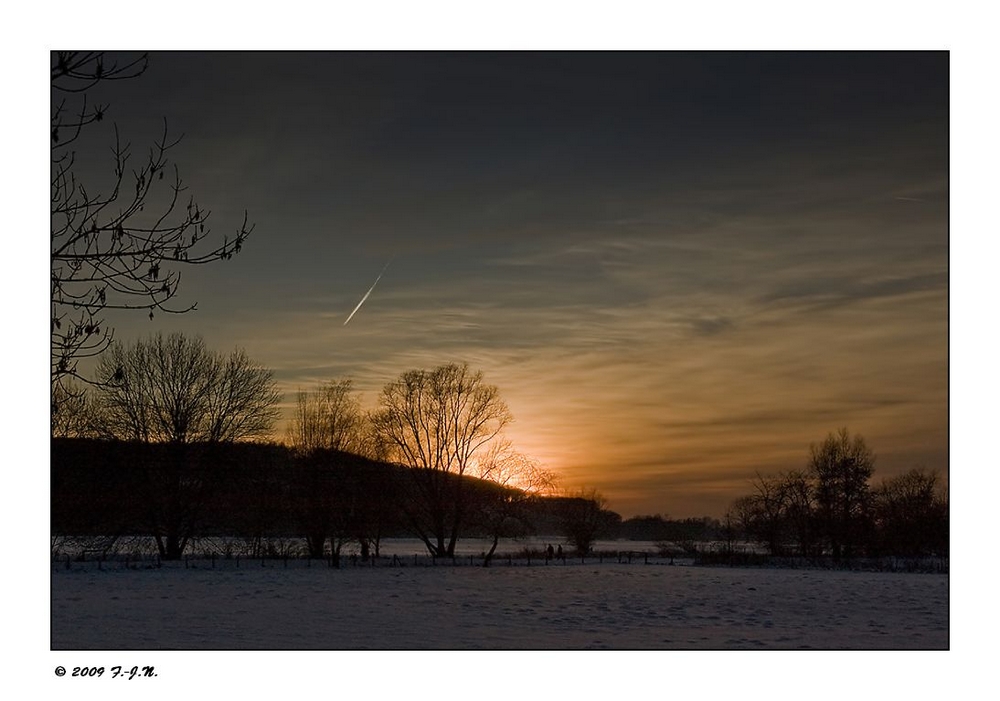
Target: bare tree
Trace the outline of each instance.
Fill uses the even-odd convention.
[[[124,440],[177,443],[207,442],[215,443],[268,437],[279,414],[277,406],[281,398],[270,371],[255,365],[242,350],[236,350],[227,356],[209,351],[200,337],[191,338],[180,333],[157,334],[127,346],[116,342],[101,359],[97,371],[104,416],[109,434]]]
[[[805,555],[813,554],[815,537],[815,479],[808,474],[797,470],[770,475],[757,474],[752,483],[754,491],[734,504],[748,536],[765,546],[772,555],[786,554],[794,545],[798,546],[799,552]]]
[[[754,533],[758,539],[765,543],[770,553],[775,555],[783,553],[785,536],[785,522],[787,499],[783,481],[780,476],[763,476],[758,472],[753,482],[754,493],[751,497]]]
[[[202,340],[175,333],[165,337],[161,333],[128,346],[116,342],[102,357],[97,372],[104,430],[108,435],[135,443],[136,460],[143,471],[147,523],[163,558],[180,558],[201,516],[203,506],[221,480],[217,445],[268,436],[278,414],[277,405],[281,398],[269,371],[255,365],[240,349],[227,356],[208,351]]]
[[[788,531],[797,543],[801,555],[812,556],[816,554],[817,529],[816,524],[816,507],[815,502],[816,486],[812,477],[809,473],[799,470],[792,470],[782,474],[781,478],[783,490],[785,518]]]
[[[605,498],[594,489],[578,491],[563,500],[561,508],[563,530],[568,542],[574,546],[578,554],[582,557],[590,553],[595,540],[611,528],[617,516],[605,508],[607,504]]]
[[[753,533],[755,529],[756,509],[755,501],[753,497],[749,495],[744,495],[734,500],[727,511],[725,515],[726,520],[731,524],[737,534],[739,534],[745,542],[749,542],[753,537]]]
[[[71,381],[53,387],[53,401],[60,407],[60,411],[51,413],[51,437],[56,438],[96,438],[107,437],[104,428],[106,421],[101,418],[102,407],[95,393],[77,385]]]
[[[449,364],[430,370],[411,370],[385,386],[381,394],[378,409],[371,415],[374,426],[391,451],[391,457],[411,469],[417,497],[409,514],[410,523],[432,556],[453,556],[465,514],[464,477],[476,453],[496,437],[512,417],[496,386],[487,384],[481,372],[472,372],[466,364]]]
[[[228,259],[239,252],[251,230],[246,215],[232,237],[208,245],[210,212],[183,194],[186,189],[168,155],[180,140],[169,137],[165,124],[161,138],[137,162],[129,142],[123,142],[115,125],[109,167],[113,177],[101,185],[87,184],[78,165],[76,148],[83,132],[104,120],[110,107],[90,101],[89,96],[96,86],[139,77],[147,67],[146,54],[120,64],[102,52],[53,52],[51,58],[52,111],[51,116],[51,381],[53,388],[52,412],[59,411],[58,400],[68,396],[63,381],[71,377],[92,382],[78,373],[78,360],[101,355],[114,341],[105,317],[107,310],[124,309],[147,310],[152,320],[155,311],[181,314],[195,309],[195,304],[175,306],[172,302],[181,284],[179,267]]]
[[[299,519],[311,557],[324,557],[326,540],[330,540],[331,554],[336,559],[347,542],[354,540],[360,544],[362,558],[367,560],[373,549],[377,555],[382,531],[390,517],[388,506],[392,501],[393,487],[385,471],[376,469],[368,461],[358,459],[358,455],[378,459],[381,455],[367,416],[362,410],[350,378],[323,383],[316,391],[299,391],[295,411],[287,431],[287,441],[296,452],[300,471],[298,486],[302,505]]]
[[[723,553],[730,557],[736,554],[736,545],[741,536],[745,539],[746,535],[744,523],[744,517],[747,510],[747,497],[741,497],[734,501],[727,509],[723,516],[720,529],[720,534],[722,541]]]
[[[948,507],[946,494],[939,482],[938,472],[919,469],[913,469],[905,473],[882,481],[873,491],[873,512],[878,535],[878,548],[882,553],[905,556],[920,556],[934,553],[941,554],[948,551]]]
[[[491,547],[484,555],[483,565],[488,567],[502,537],[515,537],[525,533],[529,526],[527,508],[532,501],[552,492],[555,486],[555,475],[542,467],[537,461],[515,450],[509,440],[503,439],[495,442],[478,462],[475,476],[491,483],[491,487],[482,489],[477,495],[476,509],[478,516],[477,520],[492,539]]]
[[[343,379],[322,384],[316,391],[298,391],[295,412],[288,427],[287,436],[289,444],[297,450],[307,452],[318,449],[338,450],[359,453],[364,446],[366,437],[365,428],[366,419],[350,379]]]
[[[816,503],[820,522],[831,547],[834,559],[852,556],[864,537],[867,524],[870,495],[869,480],[874,471],[875,456],[860,435],[851,436],[844,427],[836,434],[830,434],[822,444],[810,446],[809,471],[816,483]]]

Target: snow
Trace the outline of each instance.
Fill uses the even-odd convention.
[[[490,568],[445,565],[335,569],[302,561],[234,564],[220,561],[215,568],[202,560],[196,569],[177,562],[146,569],[99,568],[94,564],[52,567],[52,650],[264,649],[269,650],[433,650],[563,650],[586,649],[650,650],[949,649],[949,577],[936,574],[696,567],[644,564],[640,558],[633,564],[591,561],[509,566],[503,561]]]

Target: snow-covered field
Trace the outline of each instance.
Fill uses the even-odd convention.
[[[255,566],[188,569],[177,563],[157,569],[54,568],[52,575],[52,648],[56,650],[257,649],[642,649],[947,649],[949,645],[948,577],[944,575],[803,570],[716,568],[612,563],[604,562],[507,567],[351,567]]]

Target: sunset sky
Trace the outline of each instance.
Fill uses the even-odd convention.
[[[296,390],[350,376],[371,408],[382,386],[406,370],[465,360],[498,387],[516,419],[507,433],[517,446],[556,473],[563,488],[596,487],[621,515],[721,516],[732,499],[748,491],[755,473],[806,467],[809,445],[842,427],[862,434],[877,455],[876,480],[916,467],[948,470],[949,56],[939,53],[176,53],[153,53],[144,76],[108,87],[109,117],[81,147],[81,171],[107,177],[112,121],[141,156],[166,121],[183,140],[172,155],[193,196],[210,211],[215,238],[235,232],[246,208],[256,228],[241,253],[230,261],[184,270],[178,304],[198,302],[198,311],[180,316],[109,315],[121,341],[177,330],[203,335],[208,347],[225,352],[238,346],[276,374],[288,412]],[[381,280],[347,326],[343,323],[382,270]]]

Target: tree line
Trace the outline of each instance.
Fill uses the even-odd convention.
[[[335,380],[298,393],[283,445],[271,443],[281,397],[271,373],[238,349],[227,355],[210,351],[199,337],[157,334],[130,344],[112,343],[100,359],[91,388],[54,384],[53,442],[54,510],[58,527],[94,530],[78,514],[114,514],[112,524],[99,516],[95,522],[110,532],[150,533],[162,557],[176,560],[197,535],[226,527],[260,544],[271,534],[300,534],[311,557],[339,556],[346,543],[359,543],[363,558],[377,552],[380,539],[385,533],[414,535],[433,557],[453,557],[458,539],[471,533],[493,538],[484,562],[491,559],[501,538],[527,534],[539,517],[551,527],[554,503],[559,528],[573,529],[572,542],[586,553],[609,513],[596,493],[581,493],[539,504],[555,492],[555,475],[516,449],[502,433],[513,417],[495,386],[464,364],[448,364],[429,370],[410,370],[384,386],[375,408],[365,412],[350,380]]]
[[[312,554],[339,549],[350,531],[366,553],[386,523],[379,509],[390,512],[436,556],[453,556],[457,539],[474,529],[493,535],[492,555],[500,538],[525,531],[528,513],[553,493],[554,476],[502,437],[511,416],[496,387],[464,364],[409,371],[384,387],[375,410],[364,412],[349,380],[336,380],[299,394],[284,448],[270,443],[280,400],[272,374],[239,351],[226,355],[209,351],[201,340],[174,333],[126,345],[116,342],[106,310],[139,310],[143,313],[184,313],[195,308],[174,306],[183,267],[232,260],[254,229],[246,215],[220,243],[210,230],[211,211],[189,196],[170,154],[177,145],[164,123],[163,133],[141,156],[113,125],[106,183],[87,182],[76,149],[112,115],[110,105],[93,99],[94,89],[141,77],[149,61],[145,54],[119,60],[100,52],[51,52],[51,414],[53,438],[91,439],[89,444],[53,441],[53,512],[72,523],[66,504],[80,504],[74,494],[88,494],[91,506],[135,502],[140,508],[119,520],[154,536],[163,557],[179,557],[209,511],[225,512],[218,495],[237,490],[240,516],[265,525],[291,505],[302,512],[298,525]],[[719,525],[696,519],[685,523],[643,516],[624,523],[592,489],[561,499],[559,523],[576,549],[585,554],[600,535],[657,531],[659,540],[678,542],[709,538],[713,531],[730,545],[740,539],[757,541],[774,554],[831,555],[837,560],[862,553],[947,553],[948,503],[938,473],[917,470],[871,485],[875,458],[860,437],[851,438],[845,429],[812,449],[806,470],[756,476],[751,493],[735,501]],[[103,470],[120,463],[129,468],[113,476],[92,470],[86,479],[73,469],[76,460],[93,451],[106,453]],[[78,360],[97,357],[100,361],[95,377],[83,377]],[[244,468],[239,479],[224,478],[232,461]],[[366,503],[365,490],[380,494],[378,509]],[[104,522],[97,507],[89,509],[92,528]],[[129,484],[128,493],[112,498],[114,484]],[[403,466],[405,479],[389,478]]]
[[[874,484],[875,455],[860,435],[852,435],[844,428],[819,443],[810,445],[807,468],[766,475],[758,473],[752,483],[752,492],[735,500],[724,516],[722,533],[730,545],[740,539],[758,543],[773,555],[830,556],[836,561],[855,557],[892,555],[916,557],[948,554],[948,496],[938,472],[917,468]]]
[[[363,559],[380,556],[381,544],[388,537],[419,537],[412,520],[425,513],[424,497],[410,468],[341,451],[320,448],[304,453],[285,445],[269,442],[170,444],[88,438],[52,438],[52,534],[107,546],[137,536],[149,536],[162,560],[181,559],[198,539],[224,537],[237,544],[244,555],[257,558],[276,554],[273,543],[280,541],[296,543],[284,552],[338,562],[347,547]],[[482,564],[490,565],[501,538],[517,538],[534,534],[562,535],[577,554],[590,554],[595,538],[616,536],[621,517],[585,495],[542,495],[471,476],[451,478],[464,481],[466,516],[459,537],[485,539]]]
[[[657,541],[692,552],[695,541],[719,540],[731,549],[738,540],[759,542],[772,555],[832,556],[835,561],[861,554],[925,555],[947,553],[947,497],[936,473],[917,470],[871,485],[875,456],[860,436],[851,437],[845,428],[811,449],[806,470],[755,476],[752,493],[735,500],[723,520],[640,517],[623,521],[594,489],[557,497],[553,474],[515,448],[502,432],[513,418],[497,387],[463,363],[408,371],[384,386],[373,409],[365,411],[349,378],[298,391],[283,445],[271,442],[281,396],[271,373],[238,349],[227,355],[210,351],[201,339],[178,334],[156,334],[130,344],[113,343],[102,356],[90,389],[53,385],[60,411],[53,413],[53,529],[61,533],[149,534],[164,559],[179,559],[193,539],[210,533],[242,536],[256,552],[273,536],[300,536],[309,557],[339,557],[346,544],[357,543],[363,558],[378,554],[380,540],[388,534],[418,537],[432,557],[454,557],[458,539],[472,535],[491,539],[483,562],[488,565],[502,539],[540,532],[562,534],[578,553],[587,554],[599,537],[621,537]]]

